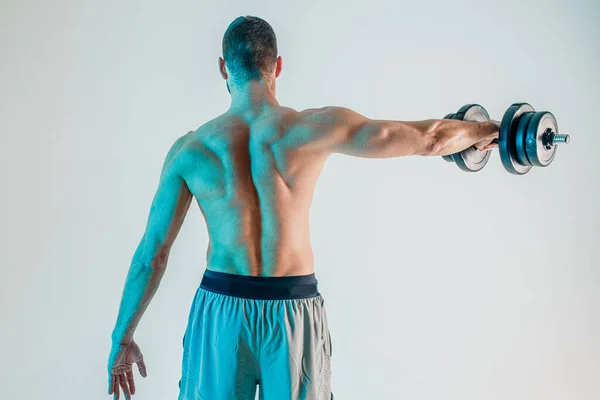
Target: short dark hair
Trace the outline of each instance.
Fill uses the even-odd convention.
[[[222,45],[223,57],[229,70],[235,79],[246,80],[257,80],[261,78],[262,73],[271,73],[277,58],[277,41],[274,31],[268,22],[258,17],[252,16],[240,16],[231,23],[224,34]]]

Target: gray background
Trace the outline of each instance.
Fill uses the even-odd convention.
[[[468,175],[437,157],[371,160],[334,155],[329,161],[317,187],[312,214],[312,236],[321,291],[326,298],[333,341],[333,383],[336,399],[545,399],[591,400],[600,398],[600,273],[598,269],[600,168],[597,161],[600,57],[598,1],[576,1],[266,1],[12,1],[2,0],[0,16],[0,177],[1,181],[0,376],[2,399],[108,399],[106,365],[120,295],[133,252],[143,232],[164,157],[173,140],[225,110],[230,101],[217,69],[222,33],[237,15],[263,16],[276,30],[285,67],[278,83],[280,102],[298,109],[331,105],[348,106],[372,118],[407,120],[439,118],[469,102],[481,102],[496,120],[512,102],[528,101],[537,109],[554,111],[562,132],[572,134],[572,144],[561,149],[552,166],[518,177],[504,172],[497,151],[484,171]],[[172,252],[164,281],[135,334],[147,360],[149,378],[137,378],[138,399],[176,399],[180,371],[181,341],[190,304],[204,267],[207,236],[201,215],[194,202]]]

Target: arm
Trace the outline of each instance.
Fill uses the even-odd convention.
[[[155,293],[165,270],[170,250],[183,222],[192,198],[191,194],[184,179],[180,176],[175,161],[175,154],[182,147],[184,135],[175,142],[169,151],[164,162],[157,190],[152,202],[145,232],[134,254],[126,280],[115,328],[112,334],[112,340],[114,345],[129,343],[141,317]]]
[[[323,127],[322,132],[329,131],[322,139],[329,151],[361,157],[378,158],[398,157],[411,155],[432,156],[438,156],[456,153],[488,139],[498,138],[499,127],[495,121],[479,122],[452,120],[428,120],[408,122],[370,119],[349,109],[340,107],[327,107],[313,112],[311,119]]]

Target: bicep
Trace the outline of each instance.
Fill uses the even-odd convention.
[[[184,179],[180,175],[167,173],[162,176],[150,207],[146,229],[144,236],[159,246],[170,247],[178,233],[192,200],[192,195]]]
[[[193,196],[189,189],[185,180],[180,174],[173,160],[181,141],[177,141],[168,153],[163,166],[157,188],[151,204],[144,235],[143,252],[145,258],[155,261],[159,255],[168,253],[180,230],[192,200]]]
[[[403,121],[381,120],[369,120],[369,122],[352,134],[349,138],[349,144],[354,152],[363,157],[382,158],[386,158],[417,155],[428,155],[432,150],[435,140],[433,131],[434,121]]]

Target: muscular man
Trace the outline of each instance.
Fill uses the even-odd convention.
[[[166,157],[143,237],[134,255],[126,281],[112,342],[108,365],[109,393],[118,398],[121,390],[128,399],[135,391],[132,364],[136,363],[142,377],[147,375],[141,351],[133,339],[134,330],[155,292],[166,269],[169,252],[194,197],[206,221],[210,240],[207,255],[207,268],[193,300],[183,341],[182,375],[179,384],[179,400],[254,400],[258,385],[260,398],[266,400],[333,399],[330,384],[330,360],[332,349],[323,298],[318,291],[309,236],[309,212],[315,184],[329,155],[338,153],[361,157],[441,156],[454,153],[475,145],[482,150],[495,147],[491,140],[498,137],[499,125],[494,121],[482,123],[451,120],[427,120],[412,122],[370,119],[346,108],[328,107],[298,111],[280,105],[276,99],[276,79],[282,71],[282,59],[278,55],[275,35],[270,25],[258,17],[235,18],[223,37],[223,58],[219,58],[220,72],[231,95],[231,106],[224,114],[177,139]]]

